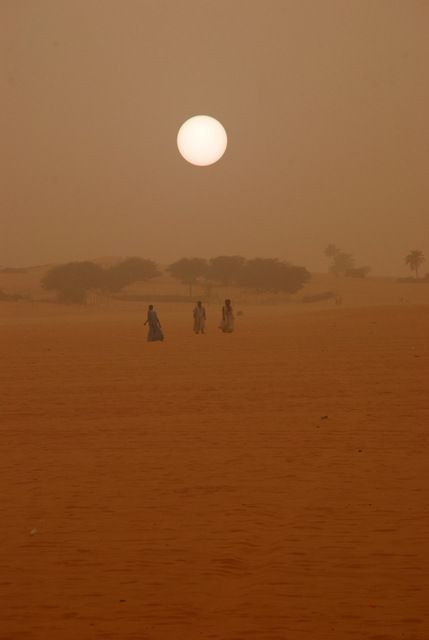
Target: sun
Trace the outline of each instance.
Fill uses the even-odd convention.
[[[227,134],[222,124],[213,117],[205,115],[198,115],[190,118],[183,123],[179,130],[177,137],[177,145],[180,153],[184,159],[194,165],[201,166],[208,166],[218,161],[224,155],[227,145]]]

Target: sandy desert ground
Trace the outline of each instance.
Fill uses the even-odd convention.
[[[163,343],[147,344],[143,325],[144,303],[128,303],[81,309],[46,304],[4,303],[0,305],[1,446],[0,557],[0,640],[363,640],[429,640],[428,594],[429,590],[428,430],[429,422],[429,306],[420,304],[326,308],[245,306],[232,336],[217,331],[218,309],[211,306],[207,336],[192,335],[189,305],[158,304],[167,340]]]

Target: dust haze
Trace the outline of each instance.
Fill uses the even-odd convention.
[[[402,256],[413,248],[423,249],[429,229],[428,128],[429,83],[427,69],[429,9],[425,2],[341,2],[227,1],[137,2],[42,0],[36,3],[5,0],[0,7],[1,77],[0,264],[16,266],[62,262],[105,256],[142,255],[167,263],[184,255],[217,255],[272,256],[302,264],[314,271],[324,270],[323,248],[330,242],[337,243],[381,275],[399,275],[404,271]],[[220,163],[202,170],[188,165],[180,158],[175,143],[178,128],[187,117],[206,112],[222,121],[229,135],[229,149]]]
[[[428,114],[429,4],[425,1],[313,0],[2,0],[0,7],[0,622],[0,640],[424,640],[428,639],[429,521],[428,513],[429,247]],[[212,115],[226,127],[229,147],[220,161],[208,167],[193,167],[179,155],[175,141],[180,124],[196,113]]]

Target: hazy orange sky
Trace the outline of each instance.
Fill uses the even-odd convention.
[[[425,250],[429,262],[429,1],[420,0],[126,0],[1,0],[0,7],[0,143],[0,265],[28,265],[107,256],[141,255],[165,262],[184,256],[238,253],[247,256],[279,256],[315,270],[326,270],[323,248],[331,241],[354,254],[359,264],[371,264],[374,273],[399,274],[407,272],[402,257],[413,248]],[[207,168],[192,167],[181,158],[176,147],[176,132],[185,118],[204,112],[221,120],[228,132],[229,146],[223,160]]]

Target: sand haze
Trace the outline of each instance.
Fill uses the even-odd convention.
[[[3,1],[0,7],[0,383],[0,640],[428,640],[427,596],[429,576],[427,493],[429,343],[428,98],[429,9],[426,2],[237,0]],[[214,116],[225,126],[229,139],[225,155],[211,167],[192,166],[181,157],[175,143],[180,124],[196,113]]]

